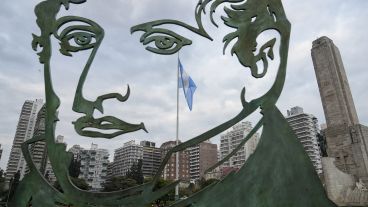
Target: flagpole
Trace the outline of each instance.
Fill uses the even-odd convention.
[[[176,145],[180,144],[179,143],[179,56],[180,58],[179,53],[178,51],[178,59],[177,76],[177,110],[176,127]],[[179,180],[179,152],[176,152],[176,165],[175,163],[176,169],[176,180]],[[179,186],[178,184],[175,188],[175,199],[178,200],[179,198]]]

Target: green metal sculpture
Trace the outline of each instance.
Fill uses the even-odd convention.
[[[275,52],[280,58],[276,79],[269,91],[258,98],[250,101],[245,101],[245,87],[240,93],[243,107],[235,117],[214,128],[175,147],[167,153],[157,173],[151,182],[125,190],[106,193],[80,190],[72,183],[68,173],[68,167],[72,159],[72,154],[67,152],[64,145],[55,142],[55,127],[58,121],[57,112],[60,101],[52,86],[50,59],[51,55],[51,38],[56,38],[60,43],[60,53],[72,57],[72,53],[84,50],[92,51],[80,77],[74,99],[73,110],[83,115],[73,123],[78,134],[85,137],[110,139],[122,134],[145,129],[144,123],[132,124],[110,116],[97,119],[92,116],[95,109],[103,113],[102,103],[106,100],[114,98],[122,102],[128,101],[130,93],[129,85],[125,95],[116,93],[99,96],[94,102],[83,98],[83,87],[91,65],[104,37],[104,29],[91,20],[75,16],[65,16],[57,19],[58,12],[63,5],[67,10],[71,4],[82,4],[86,0],[45,0],[36,6],[37,23],[41,31],[39,36],[35,35],[32,43],[33,49],[42,48],[38,54],[44,67],[46,102],[46,131],[44,136],[31,138],[22,145],[22,150],[30,170],[20,184],[13,199],[8,204],[12,207],[24,207],[31,203],[33,207],[54,206],[61,204],[81,207],[98,206],[143,207],[166,194],[176,186],[177,182],[157,190],[155,186],[172,154],[187,149],[220,134],[259,109],[263,116],[252,131],[233,152],[210,169],[211,170],[222,164],[238,151],[256,131],[263,127],[261,138],[255,152],[238,172],[229,175],[219,182],[211,185],[190,197],[179,201],[171,206],[216,207],[230,206],[259,207],[329,207],[336,206],[327,197],[310,161],[304,150],[284,118],[275,105],[281,93],[285,80],[290,31],[290,24],[286,17],[281,0],[199,0],[195,12],[195,16],[197,25],[193,26],[179,21],[167,19],[149,22],[132,27],[131,32],[143,32],[140,41],[144,46],[153,42],[154,46],[147,46],[146,49],[157,54],[168,55],[176,53],[184,46],[191,45],[192,41],[172,31],[159,27],[163,25],[178,25],[207,39],[213,40],[201,24],[207,7],[210,11],[210,20],[216,25],[213,15],[217,7],[225,2],[231,7],[225,7],[226,17],[222,17],[225,24],[236,30],[224,37],[224,51],[231,41],[236,41],[230,52],[236,55],[240,63],[251,70],[251,74],[256,78],[263,78],[267,72],[269,61],[273,61]],[[28,151],[29,145],[38,141],[45,141],[51,165],[63,192],[59,192],[49,184],[35,166]],[[256,38],[268,29],[279,32],[280,47],[277,52],[274,48],[277,38],[273,38],[261,45],[258,54],[255,54],[257,46]],[[101,130],[116,129],[115,133],[102,133]],[[257,61],[263,63],[263,68],[258,68]]]

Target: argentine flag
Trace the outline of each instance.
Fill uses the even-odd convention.
[[[197,87],[191,77],[185,72],[183,67],[181,63],[179,58],[178,59],[179,80],[179,88],[183,88],[184,93],[189,109],[192,110],[193,95]]]

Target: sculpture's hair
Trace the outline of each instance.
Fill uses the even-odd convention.
[[[214,21],[213,16],[217,8],[221,5],[225,3],[229,3],[231,8],[225,7],[225,11],[231,10],[237,12],[238,12],[238,14],[246,12],[251,14],[249,15],[253,15],[251,13],[255,14],[258,10],[257,11],[246,9],[252,7],[262,8],[272,7],[272,5],[277,5],[277,7],[281,7],[282,9],[282,5],[281,0],[199,0],[199,4],[201,8],[201,9],[205,14],[205,8],[209,8],[210,13],[210,17],[213,24],[217,26],[216,22]],[[272,12],[276,12],[274,11],[269,11]]]
[[[33,35],[32,47],[36,52],[38,46],[42,48],[38,54],[40,57],[40,62],[44,64],[46,60],[48,60],[51,55],[50,35],[52,35],[55,31],[55,24],[57,15],[59,12],[62,5],[68,10],[70,3],[79,4],[83,3],[87,0],[47,0],[39,3],[35,8],[35,13],[37,18],[36,20],[37,24],[41,31],[41,34],[38,36],[34,34]]]
[[[253,18],[267,18],[267,21],[271,23],[273,28],[278,30],[278,27],[283,24],[289,25],[284,12],[281,0],[200,0],[198,4],[201,8],[202,12],[205,13],[207,7],[209,9],[211,22],[216,26],[218,26],[214,20],[213,16],[217,8],[223,4],[228,3],[231,5],[223,7],[227,15],[228,16],[222,16],[222,19],[226,25],[232,28],[236,28],[236,31],[229,34],[224,38],[224,51],[229,43],[236,38],[240,36],[240,33],[244,32],[249,29],[243,26],[246,24],[251,23]],[[271,28],[261,28],[266,24],[260,24],[259,27],[262,30],[266,30]],[[279,20],[285,20],[284,22]]]

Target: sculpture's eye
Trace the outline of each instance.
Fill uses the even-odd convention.
[[[152,52],[160,54],[171,54],[175,53],[181,49],[184,45],[186,45],[191,44],[186,41],[186,39],[182,39],[168,36],[158,35],[160,36],[154,36],[146,38],[142,43],[145,45],[150,44],[148,43],[154,42],[155,47],[147,46],[146,49]]]
[[[72,31],[65,31],[65,30],[61,33],[60,38],[60,47],[61,45],[60,52],[65,55],[70,56],[71,56],[71,52],[77,52],[82,50],[86,50],[92,48],[96,45],[97,40],[96,35],[91,31],[86,30]]]
[[[65,16],[57,20],[56,25],[56,30],[54,31],[54,35],[60,42],[60,52],[67,56],[72,56],[71,52],[76,52],[93,48],[97,45],[99,45],[102,40],[104,36],[104,32],[102,28],[96,23],[90,20],[81,17],[73,16]]]
[[[193,42],[192,41],[172,31],[164,29],[155,28],[150,28],[148,29],[139,27],[140,25],[137,26],[132,28],[131,31],[132,33],[138,31],[144,31],[145,33],[141,36],[140,41],[143,45],[147,45],[152,42],[154,46],[147,46],[146,49],[151,52],[163,55],[170,55],[175,53],[179,51],[183,46],[189,45]]]
[[[93,39],[94,40],[95,36],[96,35],[85,32],[77,32],[67,36],[67,38],[70,42],[71,39],[73,39],[75,44],[83,47],[84,46],[91,45]]]

